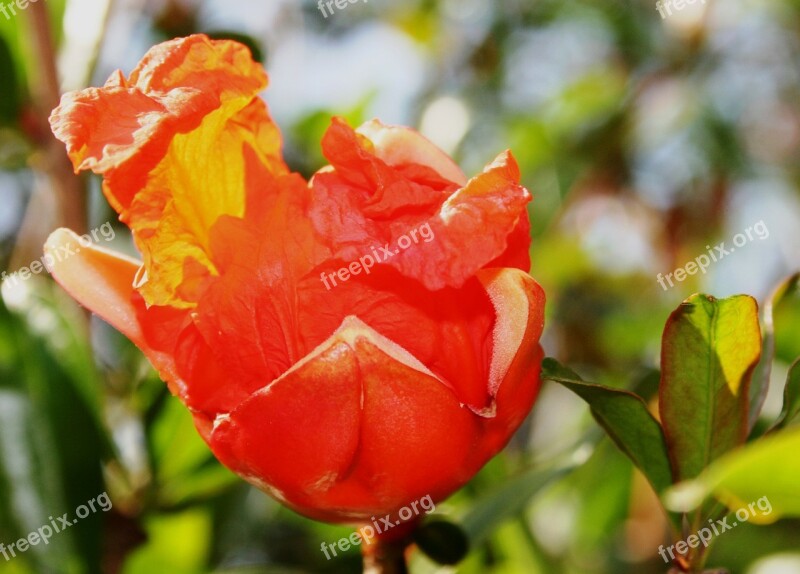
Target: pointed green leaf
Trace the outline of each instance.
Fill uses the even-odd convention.
[[[765,498],[771,510],[759,516],[751,516],[751,521],[772,522],[782,516],[800,517],[800,459],[797,455],[800,450],[800,427],[794,427],[750,443],[732,452],[715,462],[695,480],[679,484],[665,495],[666,504],[675,510],[688,511],[699,506],[708,497],[712,495],[734,511]]]
[[[741,295],[719,300],[707,295],[693,295],[674,311],[667,322],[662,340],[660,403],[661,419],[676,481],[696,478],[712,461],[744,442],[748,433],[749,382],[760,355],[761,339],[756,302],[752,297]]]
[[[776,348],[774,330],[774,309],[791,293],[800,287],[800,273],[796,273],[783,281],[768,298],[764,306],[763,319],[764,326],[762,355],[754,375],[750,390],[750,404],[749,427],[751,431],[757,421],[760,414],[769,389],[771,370]]]
[[[648,410],[644,400],[630,392],[585,382],[577,375],[551,358],[547,358],[543,361],[542,378],[556,382],[564,386],[582,398],[589,404],[593,416],[617,445],[643,473],[652,485],[656,492],[661,493],[672,484],[670,464],[663,432],[658,422]]]

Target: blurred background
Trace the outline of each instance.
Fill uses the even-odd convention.
[[[762,303],[778,281],[800,266],[800,3],[796,0],[707,0],[659,12],[654,0],[361,0],[324,14],[314,2],[298,0],[41,0],[13,13],[6,0],[0,10],[0,269],[5,271],[0,302],[0,542],[8,544],[106,491],[115,504],[11,560],[0,557],[0,574],[53,573],[360,572],[357,548],[327,561],[319,547],[352,532],[300,518],[235,477],[215,461],[192,427],[191,418],[128,340],[75,306],[44,272],[20,282],[7,277],[38,259],[48,232],[62,225],[86,232],[113,223],[112,249],[134,253],[129,235],[102,198],[97,177],[73,177],[63,146],[51,137],[46,119],[62,92],[102,83],[117,68],[128,74],[148,48],[161,41],[195,32],[242,40],[263,61],[272,79],[265,97],[283,133],[288,164],[307,177],[324,164],[318,143],[333,114],[345,116],[353,125],[372,118],[416,127],[457,159],[468,174],[474,174],[503,150],[511,147],[521,166],[524,184],[532,191],[533,275],[549,293],[545,351],[596,382],[633,389],[651,398],[657,385],[661,330],[671,310],[698,290],[718,296],[749,292]],[[415,552],[412,573],[664,573],[657,547],[667,541],[667,524],[648,485],[598,429],[581,400],[548,384],[531,416],[511,445],[460,492],[437,507],[436,515],[463,525],[473,545],[465,561],[445,568]],[[738,574],[800,574],[800,521],[784,519],[770,526],[744,526],[719,537],[709,562]],[[800,308],[789,306],[778,311],[776,381],[784,380],[788,364],[800,354]],[[657,279],[754,226],[757,233],[707,270],[663,287]],[[780,409],[780,384],[774,384],[764,415],[772,418]]]

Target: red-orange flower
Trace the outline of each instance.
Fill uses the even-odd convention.
[[[412,130],[370,122],[355,130],[336,118],[321,143],[329,165],[308,181],[288,170],[281,157],[281,137],[259,95],[268,78],[243,46],[198,35],[161,44],[150,51],[128,78],[117,72],[103,87],[67,94],[50,119],[56,136],[65,142],[76,171],[88,169],[104,176],[103,192],[132,232],[143,263],[94,247],[79,247],[77,237],[67,229],[54,232],[45,248],[51,252],[70,244],[77,255],[54,265],[54,276],[68,292],[135,342],[191,411],[200,433],[221,461],[249,481],[305,515],[332,521],[357,521],[393,511],[426,495],[439,500],[461,486],[505,445],[529,411],[538,390],[544,293],[529,276],[528,192],[519,183],[519,170],[510,152],[503,153],[479,175],[469,180],[443,152]]]

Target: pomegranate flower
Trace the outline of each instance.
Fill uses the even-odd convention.
[[[117,71],[104,86],[66,94],[50,119],[54,133],[65,144],[75,169],[102,174],[104,195],[130,228],[143,262],[85,245],[70,230],[55,230],[44,247],[51,253],[68,246],[76,255],[54,265],[54,278],[77,300],[129,337],[146,355],[175,394],[190,409],[199,432],[222,463],[259,488],[306,516],[334,522],[357,522],[394,511],[427,495],[438,501],[463,485],[505,445],[528,413],[538,391],[544,293],[529,276],[529,192],[519,184],[518,166],[507,151],[471,180],[445,154],[413,130],[372,121],[356,129],[335,118],[321,143],[329,164],[308,182],[288,169],[281,156],[281,136],[260,96],[268,78],[243,45],[196,35],[155,46],[127,78]]]

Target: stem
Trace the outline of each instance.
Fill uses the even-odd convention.
[[[406,558],[404,553],[405,545],[400,546],[393,543],[378,542],[372,545],[370,554],[364,553],[364,574],[407,574]]]
[[[56,64],[56,52],[47,8],[44,2],[29,5],[28,13],[35,66],[30,72],[31,88],[41,132],[49,134],[45,140],[37,143],[44,151],[41,169],[46,175],[51,188],[56,194],[62,219],[60,223],[80,233],[84,232],[87,226],[86,207],[86,196],[82,180],[74,175],[63,147],[54,137],[50,136],[47,118],[51,110],[58,104],[60,97],[58,74]]]
[[[408,570],[405,557],[405,550],[411,541],[407,536],[389,540],[381,538],[377,538],[369,543],[362,546],[363,554],[363,570],[364,574],[407,574]]]
[[[31,75],[34,79],[32,87],[34,92],[34,97],[38,105],[51,109],[57,105],[60,95],[55,53],[55,47],[51,31],[51,24],[45,4],[34,4],[29,7],[29,14],[31,30],[31,43],[36,64],[36,68],[30,71]]]

